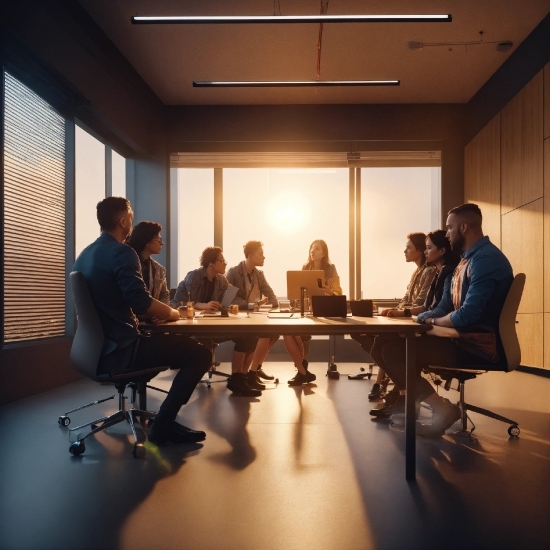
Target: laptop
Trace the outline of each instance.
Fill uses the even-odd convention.
[[[347,314],[347,307],[346,296],[311,296],[312,310],[313,316],[318,317],[335,317],[346,318]]]

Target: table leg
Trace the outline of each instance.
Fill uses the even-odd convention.
[[[405,433],[405,439],[406,447],[405,451],[406,469],[406,481],[415,480],[416,466],[416,429],[415,406],[416,361],[416,342],[415,333],[408,331],[405,336],[406,340],[406,393],[405,422],[406,426]]]

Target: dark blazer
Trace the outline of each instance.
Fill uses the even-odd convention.
[[[424,303],[424,307],[426,311],[435,309],[441,300],[443,293],[446,279],[452,276],[456,267],[456,263],[451,263],[453,264],[443,266],[438,275],[434,278],[432,282]]]

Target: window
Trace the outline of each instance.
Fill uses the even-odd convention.
[[[269,283],[277,296],[287,296],[286,270],[300,270],[308,258],[310,244],[317,239],[325,240],[328,246],[330,258],[337,268],[345,295],[349,286],[349,255],[348,251],[349,213],[349,172],[347,168],[329,169],[319,168],[290,169],[286,168],[245,168],[241,169],[223,169],[223,234],[224,254],[229,266],[233,266],[244,260],[243,245],[249,240],[263,241],[266,260],[263,270]]]
[[[190,270],[196,269],[200,266],[199,259],[204,248],[214,245],[214,169],[178,169],[176,186],[177,190],[177,216],[174,221],[177,226],[177,231],[172,230],[172,235],[177,235],[176,241],[172,238],[171,246],[178,263],[177,280],[170,283],[174,288],[181,281]]]
[[[113,150],[112,153],[112,169],[111,196],[115,196],[126,197],[126,159]]]
[[[76,125],[75,130],[75,258],[88,245],[97,239],[100,233],[96,215],[96,204],[105,197],[105,145],[80,127]]]
[[[65,121],[51,106],[8,73],[4,73],[5,100],[4,143],[4,243],[4,342],[9,343],[61,336],[65,335]]]
[[[414,232],[427,232],[440,228],[440,168],[421,167],[423,168],[361,168],[361,287],[364,298],[400,298],[404,295],[411,276],[416,266],[405,264],[404,255],[407,234]]]
[[[172,203],[179,205],[172,213],[172,236],[177,226],[178,241],[171,244],[172,258],[178,258],[178,281],[190,270],[198,267],[198,257],[204,247],[214,245],[214,204],[220,205],[223,212],[223,227],[221,231],[224,254],[230,268],[244,259],[243,246],[249,239],[263,241],[266,259],[264,273],[277,296],[286,296],[286,270],[300,270],[307,259],[309,246],[316,238],[327,241],[330,258],[337,268],[344,294],[350,297],[350,168],[223,168],[221,184],[214,192],[214,169],[179,168],[174,170],[177,175],[177,201],[172,195]],[[404,293],[414,267],[404,264],[403,253],[407,234],[416,231],[428,232],[440,227],[440,167],[377,168],[363,167],[361,171],[361,206],[357,229],[361,236],[361,290],[364,298],[400,298]],[[221,223],[217,220],[217,232]]]

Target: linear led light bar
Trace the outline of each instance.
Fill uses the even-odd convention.
[[[411,22],[415,23],[428,22],[452,22],[452,14],[384,15],[322,15],[264,16],[260,15],[254,16],[132,16],[130,21],[134,24],[244,24],[248,23],[257,24],[324,23],[406,23]]]
[[[400,86],[400,80],[376,80],[340,81],[336,80],[334,81],[194,81],[192,86],[197,88],[214,87],[310,87],[363,86]]]

